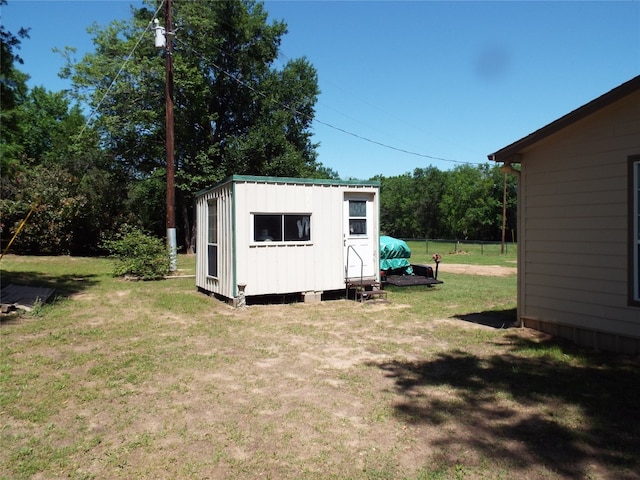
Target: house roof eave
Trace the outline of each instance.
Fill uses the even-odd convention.
[[[576,109],[543,127],[495,152],[488,155],[488,159],[495,162],[516,163],[523,151],[530,146],[565,128],[622,98],[630,94],[640,90],[640,75],[639,75],[586,104]]]

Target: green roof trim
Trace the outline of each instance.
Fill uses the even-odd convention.
[[[215,184],[211,187],[196,192],[195,197],[200,196],[227,183],[236,183],[240,182],[255,183],[293,184],[314,185],[341,186],[361,186],[380,187],[380,181],[374,180],[365,181],[359,180],[345,180],[325,179],[307,178],[285,177],[263,176],[241,175],[233,175]]]

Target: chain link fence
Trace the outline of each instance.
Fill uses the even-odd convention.
[[[481,255],[501,255],[506,254],[513,255],[517,255],[517,243],[513,242],[502,242],[444,239],[425,239],[411,238],[402,240],[415,244],[423,244],[427,255],[438,252],[457,253],[477,253]]]

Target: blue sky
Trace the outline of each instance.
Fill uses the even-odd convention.
[[[375,175],[394,176],[432,165],[444,171],[462,163],[484,163],[488,155],[640,74],[640,1],[489,2],[431,1],[301,1],[267,0],[264,4],[272,19],[283,19],[288,25],[288,33],[283,40],[279,67],[289,59],[305,56],[317,69],[320,90],[313,127],[314,141],[320,143],[318,160],[344,177],[366,179]],[[139,3],[126,0],[61,1],[11,0],[2,9],[2,24],[12,32],[23,26],[32,28],[19,53],[26,61],[20,68],[31,76],[30,86],[41,85],[54,92],[67,86],[57,75],[63,61],[51,48],[68,45],[78,47],[78,58],[93,47],[85,28],[95,22],[103,25],[114,19],[129,18],[129,5]]]

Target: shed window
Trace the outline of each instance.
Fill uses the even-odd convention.
[[[254,242],[261,242],[269,241],[280,242],[305,242],[310,240],[311,236],[311,214],[254,214]]]
[[[630,183],[631,191],[629,196],[631,204],[629,210],[632,216],[630,220],[630,257],[632,262],[630,266],[631,300],[633,304],[640,304],[640,156],[633,156],[630,162],[630,173],[631,179]]]
[[[349,200],[349,231],[351,235],[366,235],[367,233],[366,206],[367,202],[362,200]]]
[[[209,276],[216,277],[218,276],[218,223],[217,200],[213,199],[208,201],[208,214],[207,237],[207,273]]]

